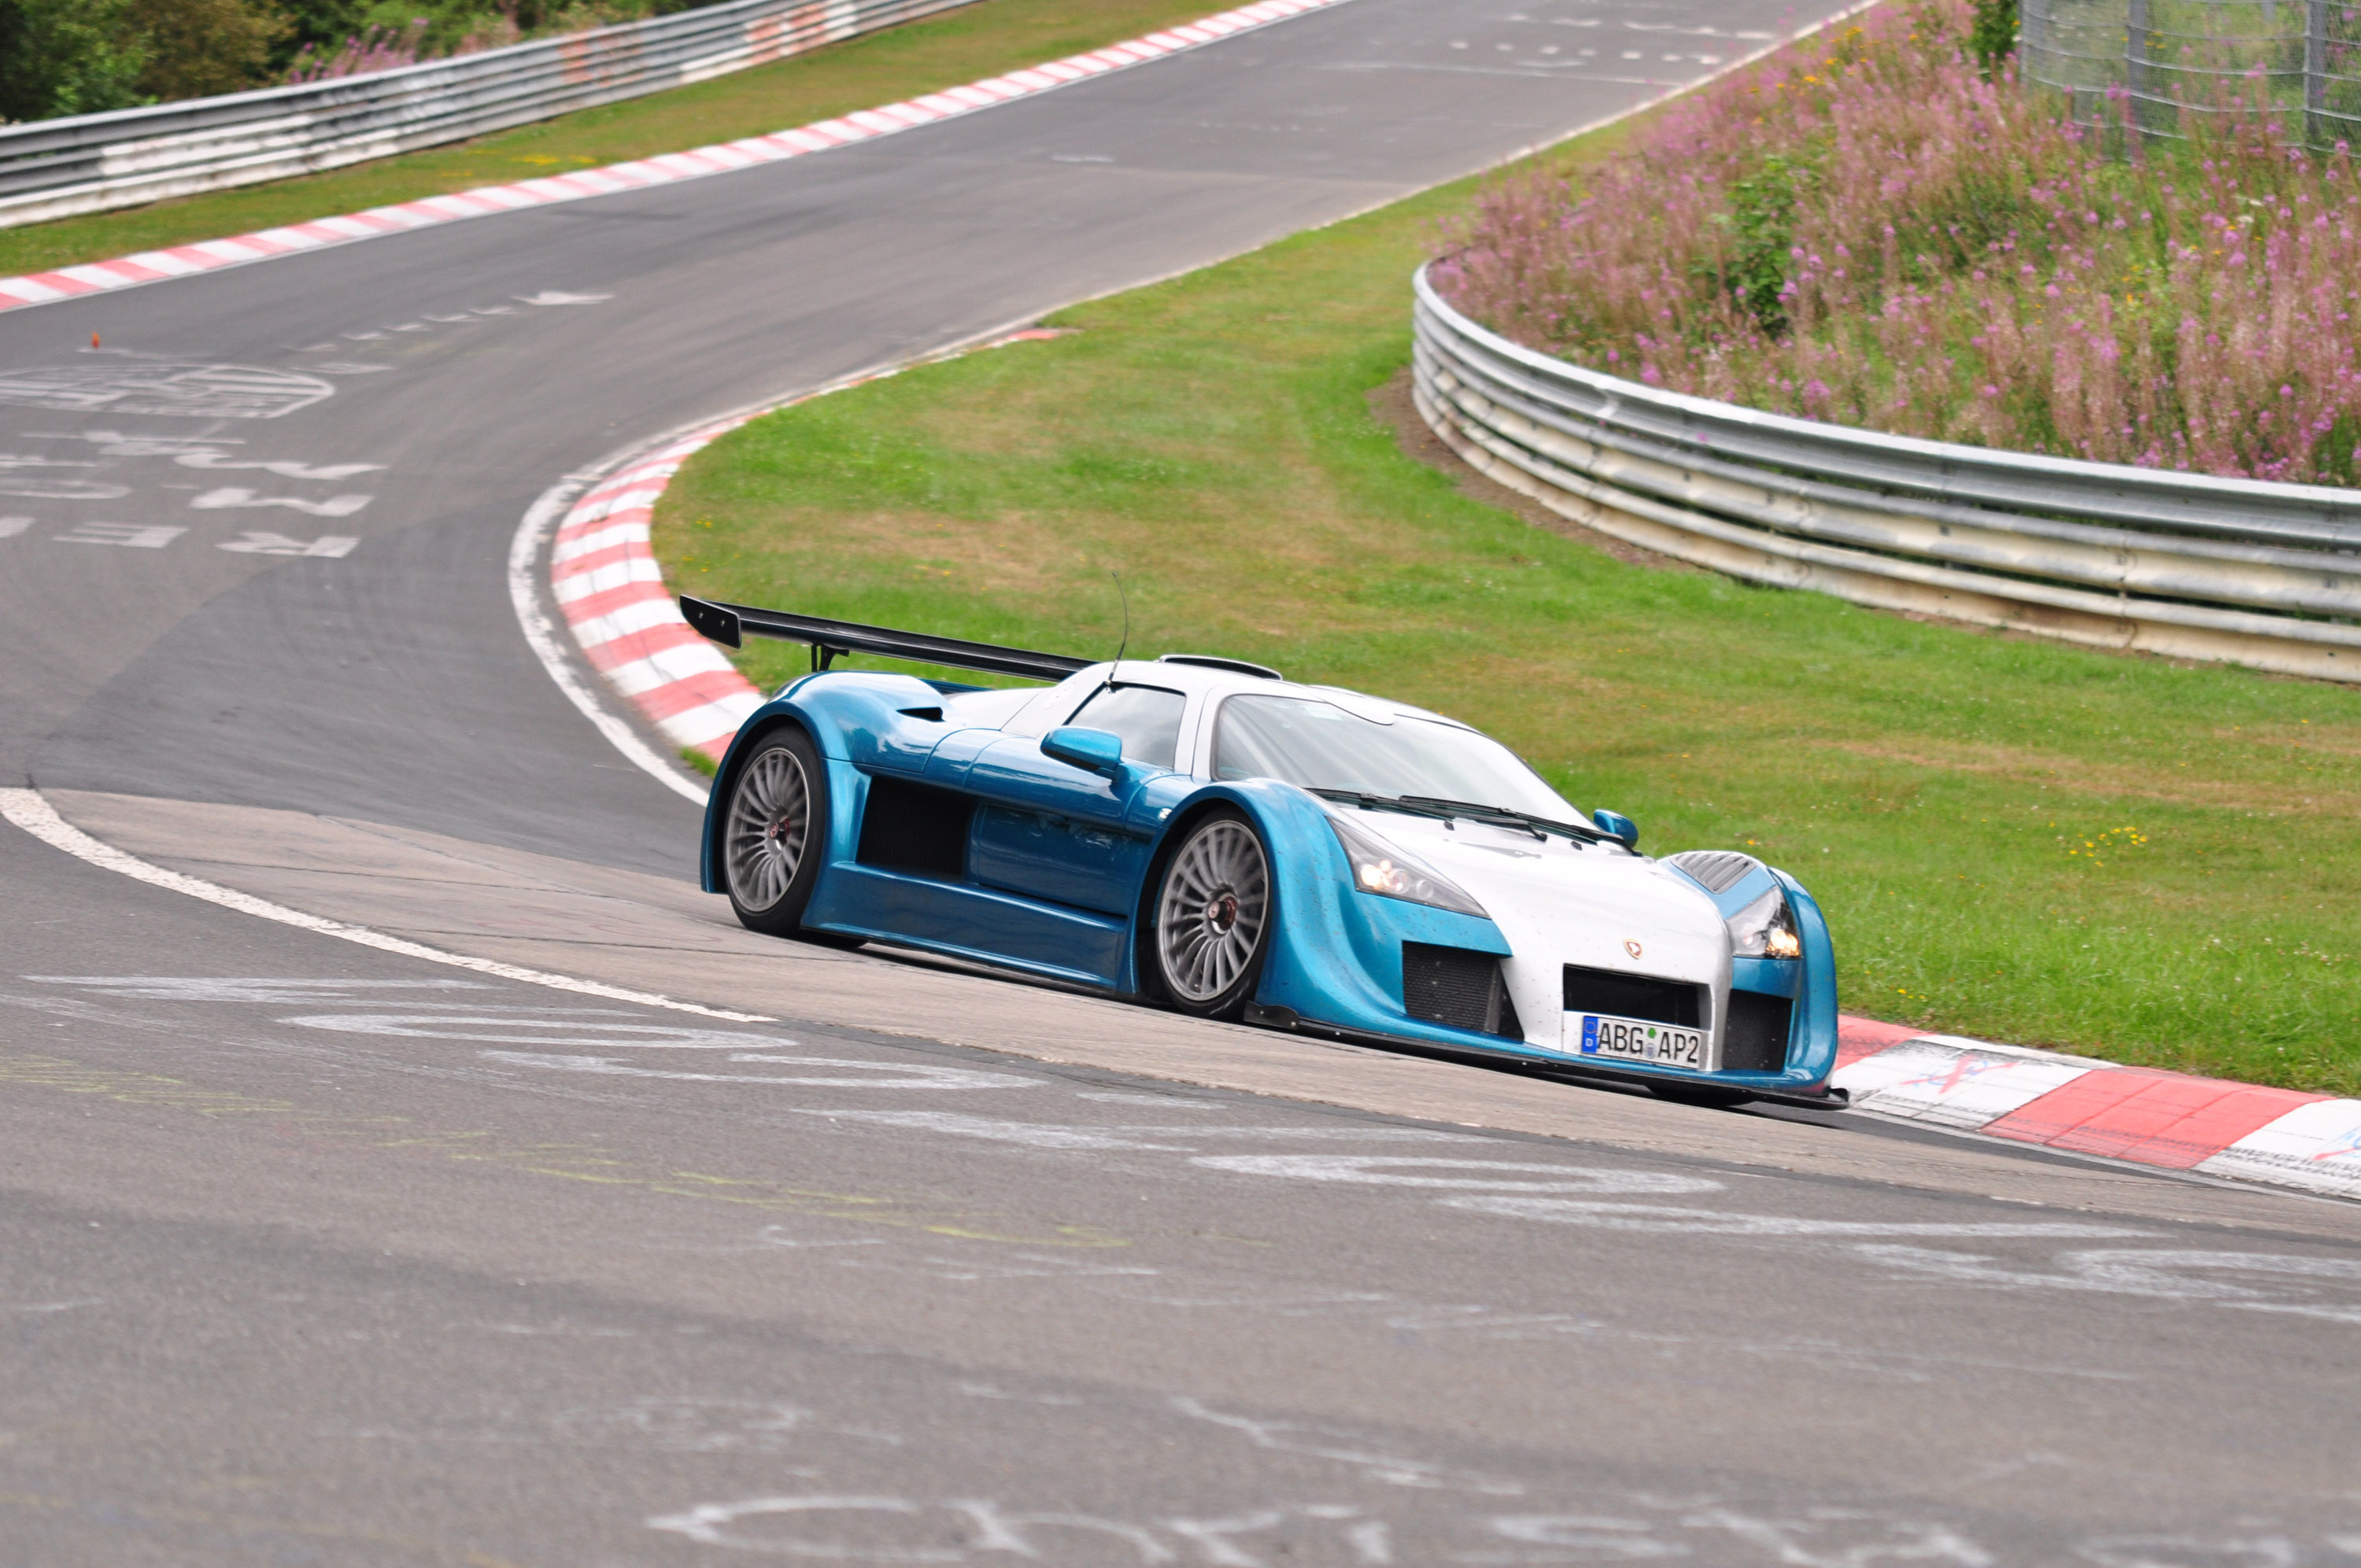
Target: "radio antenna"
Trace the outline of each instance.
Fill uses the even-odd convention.
[[[1117,653],[1099,691],[1104,692],[1111,688],[1127,649],[1129,626],[1127,595],[1122,585],[1119,573],[1111,571],[1109,575],[1115,584],[1122,606],[1123,628]]]

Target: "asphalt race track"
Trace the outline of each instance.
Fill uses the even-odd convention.
[[[1693,78],[1794,16],[1783,3],[1361,0],[1223,44],[941,126],[787,163],[0,316],[0,785],[37,785],[65,821],[158,867],[450,952],[686,1000],[703,1013],[550,987],[370,948],[145,883],[0,825],[0,1564],[616,1564],[753,1562],[1270,1565],[1503,1563],[2290,1565],[2361,1563],[2361,1215],[2352,1206],[2028,1153],[1831,1113],[1726,1113],[1180,1019],[919,962],[756,939],[691,886],[696,808],[620,756],[560,694],[522,638],[504,576],[519,519],[552,484],[673,428],[1223,256],[1479,167]],[[198,367],[166,399],[124,390],[161,363]]]

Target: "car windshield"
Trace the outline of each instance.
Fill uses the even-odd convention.
[[[1223,704],[1216,729],[1213,773],[1216,779],[1274,778],[1310,789],[1349,790],[1386,797],[1415,796],[1501,807],[1560,822],[1580,823],[1579,814],[1508,749],[1479,734],[1452,725],[1404,716],[1389,724],[1377,723],[1325,701],[1275,696],[1235,696]]]

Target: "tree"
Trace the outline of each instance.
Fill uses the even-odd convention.
[[[137,85],[143,95],[167,101],[235,93],[271,84],[279,74],[270,68],[273,50],[293,30],[291,21],[274,6],[253,0],[131,0],[130,25],[146,44],[147,60]]]
[[[129,21],[133,0],[0,0],[0,120],[34,120],[129,107],[142,102],[137,82],[147,63],[147,49]]]

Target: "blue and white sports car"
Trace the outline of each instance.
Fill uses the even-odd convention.
[[[1442,716],[1339,688],[1295,684],[1250,663],[1195,654],[1101,663],[683,597],[682,611],[703,634],[736,647],[749,634],[810,642],[815,671],[787,685],[741,728],[716,777],[704,833],[703,883],[755,931],[919,948],[1219,1018],[1372,1044],[1519,1059],[1560,1071],[1609,1071],[1669,1097],[1725,1103],[1753,1098],[1827,1102],[1837,1045],[1833,948],[1818,908],[1795,879],[1742,853],[1709,850],[1649,859],[1630,819],[1602,809],[1586,819],[1503,745]],[[1055,683],[1002,690],[828,666],[854,651]]]

